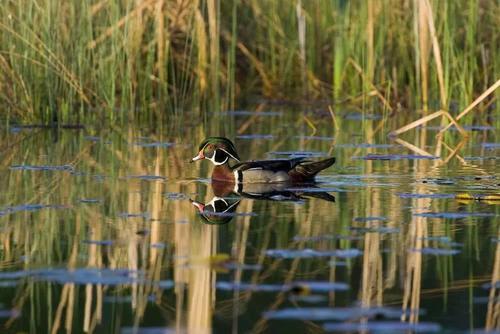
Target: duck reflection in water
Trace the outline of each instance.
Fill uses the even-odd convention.
[[[194,200],[190,200],[193,205],[198,209],[200,215],[206,224],[215,224],[220,225],[228,223],[237,215],[236,210],[238,206],[243,198],[257,200],[302,202],[311,198],[315,198],[331,202],[335,202],[335,197],[328,192],[322,191],[314,184],[306,184],[295,190],[291,187],[297,187],[297,184],[283,183],[260,183],[238,184],[238,187],[234,187],[234,183],[216,180],[212,180],[212,189],[215,196],[207,203],[202,203]]]

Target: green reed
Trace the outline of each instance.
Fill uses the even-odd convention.
[[[4,1],[0,5],[0,100],[2,118],[20,122],[71,123],[87,120],[124,120],[131,116],[147,119],[184,113],[189,110],[220,110],[245,106],[249,95],[295,101],[326,99],[327,104],[348,103],[364,109],[379,106],[402,115],[412,114],[414,109],[435,110],[442,108],[457,113],[498,79],[500,61],[496,55],[499,45],[499,6],[495,0],[431,1],[325,1],[219,1],[211,0],[188,1],[154,0],[138,2],[130,0],[112,1],[70,0],[60,4],[50,0],[35,2]],[[479,111],[487,108],[491,98],[478,107]]]

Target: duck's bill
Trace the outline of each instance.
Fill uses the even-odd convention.
[[[196,156],[190,160],[191,163],[196,161],[205,159],[205,157],[203,153],[203,151],[200,151],[197,156]]]
[[[190,199],[191,204],[196,207],[199,211],[199,212],[203,212],[205,207],[205,205],[204,204]]]

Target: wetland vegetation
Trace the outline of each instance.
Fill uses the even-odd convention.
[[[242,333],[401,332],[446,333],[499,332],[500,283],[499,166],[500,6],[498,1],[368,0],[363,1],[157,0],[7,1],[0,2],[0,265],[0,331],[7,333]],[[225,136],[234,141],[242,160],[302,157],[317,159],[336,156],[336,164],[318,175],[316,184],[253,186],[236,191],[210,181],[211,164],[187,164],[207,136]]]

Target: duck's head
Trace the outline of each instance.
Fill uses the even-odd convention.
[[[210,160],[214,165],[222,165],[226,163],[229,159],[233,159],[237,161],[241,161],[237,153],[234,145],[229,139],[222,137],[209,137],[202,142],[199,147],[199,152],[190,162],[206,159]]]
[[[197,208],[201,217],[205,223],[211,224],[215,224],[220,225],[228,223],[236,214],[236,210],[240,202],[239,198],[234,199],[228,198],[222,198],[217,196],[213,197],[211,201],[205,204],[190,199],[191,204]]]

